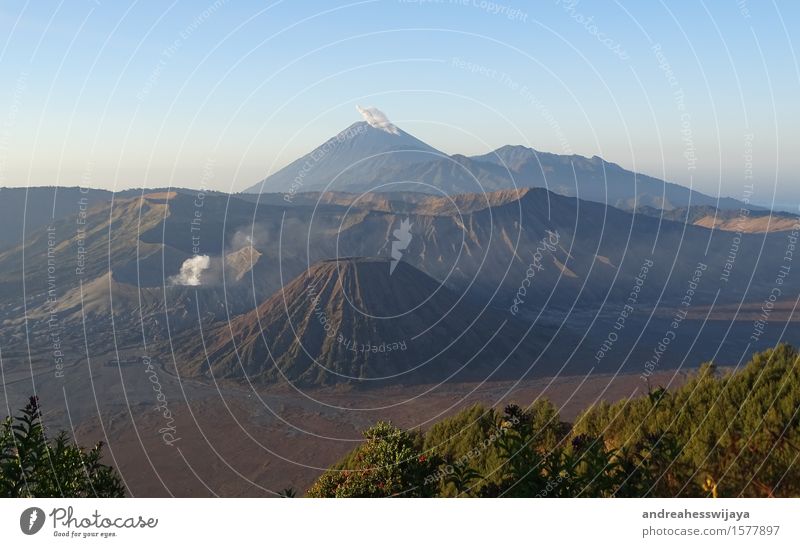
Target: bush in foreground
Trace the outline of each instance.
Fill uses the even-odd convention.
[[[367,432],[367,442],[320,478],[308,493],[315,496],[454,496],[585,497],[704,496],[787,497],[800,496],[800,353],[790,346],[784,344],[756,355],[742,370],[720,374],[712,364],[703,365],[682,387],[668,391],[660,387],[639,397],[589,408],[572,425],[560,421],[556,408],[547,401],[536,401],[525,409],[511,404],[501,411],[477,405],[434,425],[426,434],[407,432],[382,423]]]
[[[394,496],[415,497],[430,497],[436,494],[435,484],[424,480],[435,472],[439,462],[428,457],[421,452],[423,438],[417,433],[404,431],[384,422],[380,422],[363,433],[367,440],[337,467],[326,472],[313,486],[307,494],[312,497],[390,497]]]
[[[29,402],[17,417],[9,417],[0,424],[0,494],[4,497],[124,497],[125,489],[117,473],[113,468],[101,463],[102,453],[102,442],[88,451],[70,442],[64,431],[51,440],[47,439],[37,398],[31,397]]]

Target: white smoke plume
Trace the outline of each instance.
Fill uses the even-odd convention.
[[[356,108],[369,125],[395,135],[399,134],[398,128],[390,122],[387,116],[380,110],[374,107],[362,107],[356,104]]]
[[[202,275],[204,271],[209,269],[211,265],[211,258],[207,255],[196,255],[184,261],[178,274],[169,278],[170,282],[175,285],[194,286],[200,286],[202,282]]]
[[[168,277],[168,283],[173,286],[210,287],[222,284],[226,279],[223,274],[227,274],[231,282],[239,281],[245,273],[249,272],[262,255],[262,250],[269,242],[269,235],[267,230],[260,222],[250,226],[240,228],[231,236],[229,245],[225,249],[225,256],[195,255],[185,260],[182,264],[178,274]]]
[[[251,226],[241,228],[236,231],[231,239],[228,252],[234,252],[249,246],[259,249],[263,248],[267,244],[269,240],[267,229],[261,223],[256,223]]]

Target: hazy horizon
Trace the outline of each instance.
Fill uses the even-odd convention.
[[[789,36],[798,33],[797,5],[752,6],[746,3],[713,2],[696,6],[610,6],[593,2],[554,2],[535,6],[458,2],[371,1],[352,3],[308,2],[298,6],[279,2],[263,8],[212,0],[206,3],[159,5],[148,2],[127,6],[89,2],[68,8],[56,2],[6,4],[0,10],[0,24],[7,37],[0,49],[0,75],[12,84],[3,96],[8,107],[0,115],[0,187],[81,185],[116,190],[143,187],[197,187],[208,165],[214,164],[213,180],[203,180],[210,189],[232,192],[243,190],[296,159],[359,119],[355,104],[378,106],[400,127],[447,154],[478,155],[512,143],[545,152],[599,156],[622,167],[714,195],[742,198],[744,184],[754,183],[753,202],[789,202],[799,199],[800,160],[794,152],[799,144],[800,69]]]

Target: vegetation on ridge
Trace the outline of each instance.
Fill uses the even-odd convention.
[[[42,414],[36,397],[31,397],[28,403],[18,416],[6,418],[0,425],[0,496],[7,497],[124,497],[125,489],[118,474],[112,467],[102,464],[102,442],[88,451],[70,442],[66,433],[62,431],[52,440],[48,439],[42,421]]]
[[[366,442],[325,473],[313,485],[307,495],[318,497],[426,496],[613,497],[676,496],[687,497],[710,496],[780,497],[800,496],[800,355],[794,347],[783,344],[756,355],[740,370],[722,374],[711,364],[704,364],[683,387],[670,391],[660,388],[639,397],[611,404],[602,402],[583,412],[573,424],[561,423],[555,406],[539,399],[525,409],[511,404],[501,411],[477,405],[434,425],[428,432],[406,431],[382,422],[366,431]]]

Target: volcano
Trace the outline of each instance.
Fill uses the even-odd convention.
[[[486,154],[470,156],[445,154],[394,125],[388,130],[367,122],[357,122],[307,154],[248,189],[243,193],[279,193],[289,203],[298,194],[311,191],[368,192],[416,192],[451,195],[525,188],[545,188],[557,194],[601,203],[629,211],[635,211],[649,208],[660,212],[698,206],[738,212],[741,208],[759,212],[762,208],[728,197],[706,195],[693,189],[629,170],[596,156],[590,158],[574,154],[565,155],[542,152],[521,145],[506,145]]]
[[[399,128],[388,131],[363,122],[357,122],[326,141],[315,149],[245,191],[245,193],[264,193],[273,192],[291,196],[301,192],[322,190],[361,191],[370,187],[371,182],[379,180],[386,171],[396,172],[411,166],[448,156]]]
[[[542,341],[541,335],[526,337],[526,328],[501,312],[476,307],[439,282],[402,261],[391,274],[390,261],[382,258],[344,258],[318,262],[254,310],[219,326],[206,335],[207,359],[186,360],[194,363],[187,372],[195,375],[257,379],[272,382],[288,381],[297,385],[328,385],[336,383],[392,384],[427,383],[453,379],[481,379],[520,367],[534,360]]]

